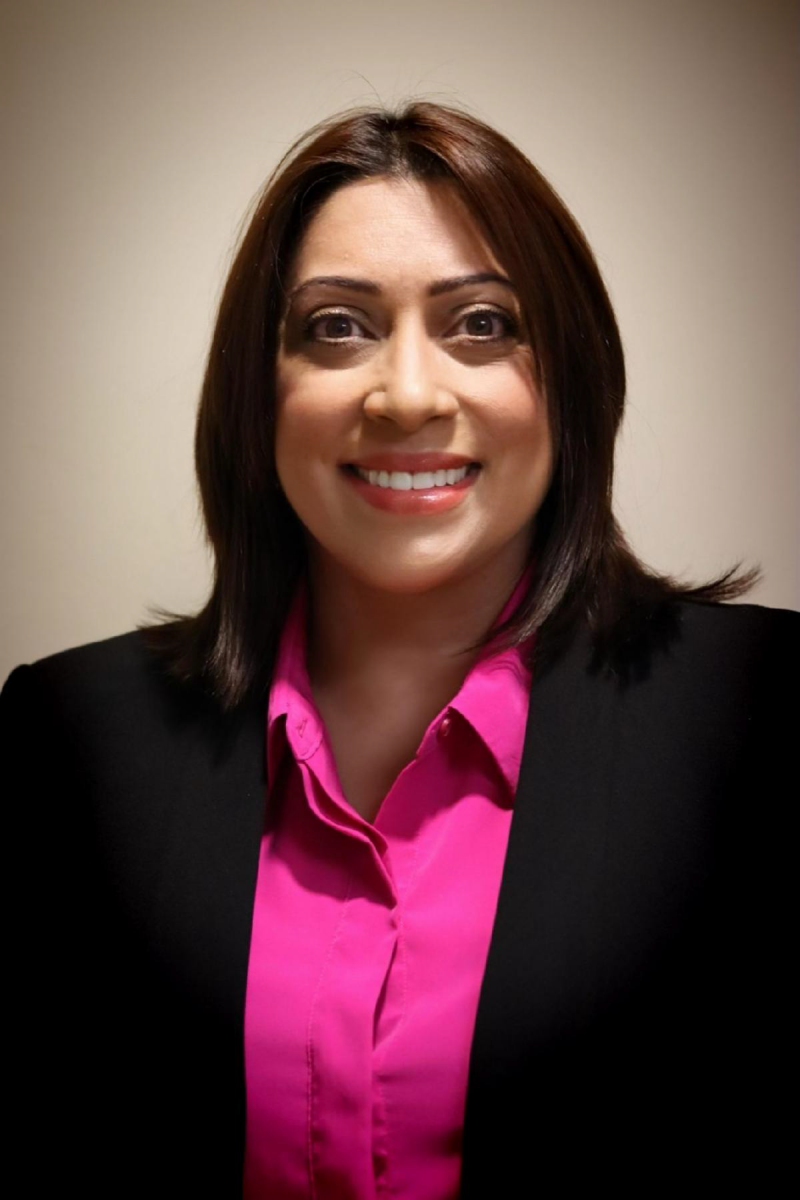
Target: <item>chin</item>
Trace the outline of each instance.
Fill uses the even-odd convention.
[[[318,566],[324,576],[343,574],[372,589],[403,595],[414,595],[423,593],[446,584],[455,577],[464,573],[463,564],[455,561],[443,562],[440,555],[435,561],[410,561],[393,557],[340,557],[317,545],[318,555]]]

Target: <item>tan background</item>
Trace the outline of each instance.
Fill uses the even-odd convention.
[[[464,105],[515,140],[558,189],[590,238],[617,309],[630,375],[629,407],[618,456],[617,510],[639,553],[655,567],[702,578],[741,558],[762,563],[767,579],[752,595],[753,602],[798,609],[797,228],[796,5],[777,0],[406,0],[400,5],[354,0],[277,4],[246,0],[27,0],[4,6],[2,290],[2,678],[17,663],[131,628],[152,602],[183,610],[203,602],[210,574],[197,511],[191,454],[194,413],[215,307],[241,219],[260,184],[291,141],[313,122],[350,104],[421,97]]]

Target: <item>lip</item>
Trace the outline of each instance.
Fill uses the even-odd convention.
[[[463,466],[468,466],[479,461],[468,456],[439,452],[417,452],[419,453],[385,451],[340,464],[344,466],[357,466],[364,470],[385,470],[389,472],[405,472],[410,473],[429,472],[444,469],[457,469]]]
[[[349,464],[342,464],[339,469],[347,483],[362,498],[374,508],[397,514],[414,514],[431,515],[445,512],[463,503],[468,493],[481,475],[481,470],[471,471],[456,484],[438,488],[397,490],[378,486],[363,480]]]

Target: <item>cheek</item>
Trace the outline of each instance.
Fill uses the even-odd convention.
[[[335,479],[334,474],[341,456],[343,444],[341,413],[317,387],[312,390],[297,386],[281,389],[276,398],[275,439],[275,459],[278,478],[288,500],[304,524],[316,519],[330,507]]]
[[[275,446],[276,461],[279,472],[294,472],[305,454],[313,454],[319,435],[319,422],[315,415],[303,401],[302,395],[295,392],[287,392],[278,398],[276,409]]]
[[[505,519],[513,523],[527,521],[536,515],[549,489],[553,473],[554,455],[546,400],[536,392],[533,396],[529,390],[519,394],[497,416],[495,427],[497,439],[494,449],[497,456],[496,488],[492,500],[505,515]]]
[[[279,387],[276,398],[276,454],[302,454],[325,457],[329,455],[335,456],[337,441],[341,439],[342,416],[342,403],[338,401],[334,388],[300,382]]]
[[[505,464],[510,470],[517,471],[525,462],[539,470],[550,463],[552,449],[546,400],[536,391],[532,392],[529,387],[521,387],[510,391],[491,410],[487,429],[491,430],[491,441],[501,467]]]

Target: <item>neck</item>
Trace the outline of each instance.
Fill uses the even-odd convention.
[[[462,680],[480,653],[469,649],[497,620],[524,570],[527,558],[524,552],[507,556],[504,561],[417,593],[391,592],[347,573],[329,559],[320,555],[309,558],[308,669],[312,686],[329,692],[341,688],[374,695],[375,686],[402,689],[413,682],[416,687],[438,687]]]

